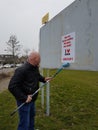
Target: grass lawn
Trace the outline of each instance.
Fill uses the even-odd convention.
[[[88,71],[63,70],[55,78],[51,81],[50,94],[50,116],[46,116],[45,111],[46,113],[46,104],[42,110],[41,105],[41,101],[40,103],[41,98],[41,94],[39,92],[39,96],[37,101],[36,102],[36,110],[35,127],[39,129],[40,130],[98,130],[98,72]],[[0,93],[0,130],[16,130],[17,128],[18,120],[18,116],[17,114],[12,117],[10,117],[10,113],[14,110],[16,106],[15,104],[15,100],[11,94],[7,91],[3,91],[5,92]],[[56,70],[50,70],[50,75],[54,74]]]

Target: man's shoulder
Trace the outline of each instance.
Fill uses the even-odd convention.
[[[20,67],[16,68],[17,69],[14,71],[18,72],[16,71],[21,72],[25,72],[26,71],[26,67],[25,64],[21,65]]]

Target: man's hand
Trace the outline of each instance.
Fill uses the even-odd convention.
[[[31,102],[32,98],[31,95],[28,95],[26,102],[27,103]]]
[[[53,78],[51,77],[47,77],[46,76],[45,81],[49,81]]]

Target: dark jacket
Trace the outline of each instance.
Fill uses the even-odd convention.
[[[30,64],[27,61],[25,64],[15,70],[15,72],[9,83],[9,84],[8,88],[11,93],[15,96],[16,100],[22,101],[25,102],[27,98],[27,95],[33,94],[39,87],[39,81],[41,82],[45,82],[45,78],[44,77],[40,75],[39,70],[37,66],[34,66]],[[36,95],[32,97],[32,101],[35,101],[38,95],[38,94],[39,93],[35,94]]]

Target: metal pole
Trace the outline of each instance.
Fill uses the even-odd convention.
[[[44,86],[41,90],[41,105],[43,109],[44,107]],[[41,69],[41,73],[43,76],[43,69]],[[42,87],[42,82],[41,85]]]
[[[50,114],[50,82],[48,82],[46,86],[46,115],[49,116]],[[49,68],[47,71],[47,77],[49,77]]]

